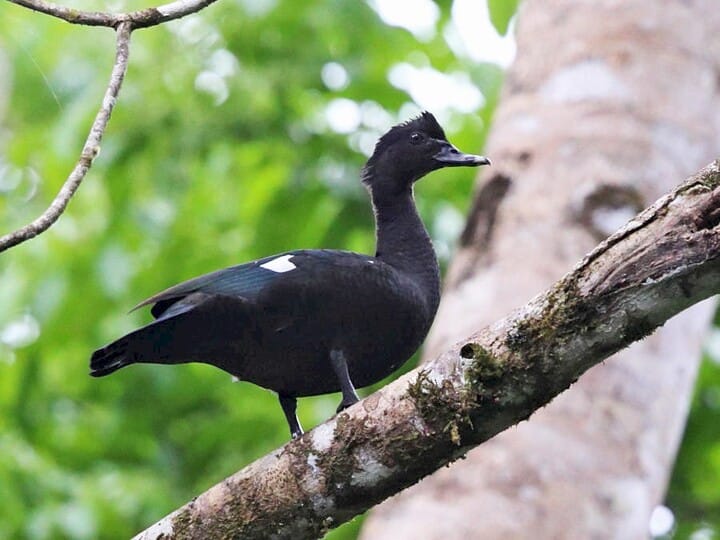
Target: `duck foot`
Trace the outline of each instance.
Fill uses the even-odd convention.
[[[331,364],[340,384],[343,397],[341,402],[336,410],[337,414],[346,408],[358,402],[359,399],[349,375],[347,363],[344,353],[339,350],[332,350],[330,353]]]
[[[280,404],[287,420],[292,439],[295,439],[303,435],[304,432],[300,424],[296,414],[297,404],[297,399],[293,397],[281,395],[279,397]]]

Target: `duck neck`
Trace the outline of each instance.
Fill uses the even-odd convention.
[[[406,191],[397,194],[378,196],[373,192],[372,199],[376,221],[376,258],[392,266],[415,281],[421,287],[433,315],[438,306],[440,285],[438,262],[429,236],[418,214],[413,198],[412,187],[408,187]]]

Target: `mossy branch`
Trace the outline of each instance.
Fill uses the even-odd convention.
[[[682,310],[716,293],[720,286],[720,160],[708,166],[646,210],[585,257],[570,273],[515,313],[467,338],[426,366],[408,374],[316,428],[223,481],[139,535],[136,540],[183,538],[315,538],[467,453],[472,448],[526,418],[571,385],[587,369],[648,334]]]

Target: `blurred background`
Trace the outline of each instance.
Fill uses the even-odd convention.
[[[133,34],[129,70],[96,163],[60,221],[48,233],[0,255],[0,538],[120,538],[132,536],[195,495],[288,440],[287,426],[274,395],[207,366],[135,366],[100,381],[88,376],[88,356],[96,348],[151,319],[146,312],[126,313],[140,300],[179,281],[212,270],[288,249],[326,247],[372,253],[374,245],[372,213],[358,173],[379,134],[426,108],[436,114],[452,142],[467,152],[481,152],[507,67],[514,57],[513,24],[517,1],[345,0],[223,0],[193,16]],[[114,57],[114,35],[109,29],[74,26],[4,2],[0,9],[0,234],[22,226],[43,211],[73,167],[105,89]],[[709,337],[687,428],[657,533],[662,538],[712,539],[720,533],[720,331],[712,330]],[[417,202],[444,265],[448,262],[471,200],[474,171],[451,168],[426,179],[417,186]],[[299,415],[307,430],[335,413],[337,395],[300,400]],[[148,6],[140,1],[88,2],[64,2],[81,9],[125,11]],[[356,538],[362,517],[327,535],[332,538]]]

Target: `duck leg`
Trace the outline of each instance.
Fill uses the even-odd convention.
[[[296,415],[297,399],[286,395],[279,395],[279,401],[289,426],[292,439],[300,437],[303,433],[303,430]]]
[[[338,378],[340,384],[342,395],[342,400],[335,412],[339,412],[359,401],[358,397],[352,382],[350,379],[346,359],[342,351],[336,350],[330,351],[330,359],[333,370]]]

